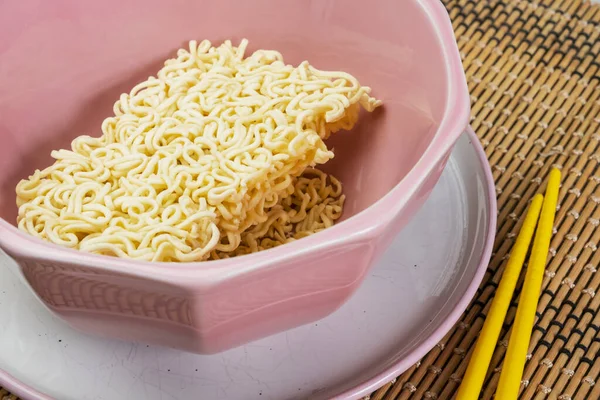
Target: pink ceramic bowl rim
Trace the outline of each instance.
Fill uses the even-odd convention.
[[[136,260],[128,260],[85,253],[61,247],[28,235],[0,218],[0,246],[12,256],[45,260],[60,264],[84,265],[90,268],[158,280],[186,288],[203,289],[213,288],[219,282],[260,269],[275,268],[279,264],[300,258],[337,245],[367,241],[376,237],[386,228],[388,222],[399,213],[427,176],[450,150],[468,123],[470,108],[467,86],[451,23],[445,8],[439,0],[415,0],[429,17],[432,30],[438,38],[444,56],[448,83],[446,109],[435,137],[420,159],[401,182],[374,204],[351,218],[317,234],[283,246],[238,258],[206,262],[184,263],[154,263]]]
[[[484,151],[480,144],[474,131],[469,127],[466,132],[472,142],[478,157],[483,167],[487,183],[486,198],[488,203],[490,219],[485,242],[484,250],[474,276],[464,294],[449,315],[431,335],[420,345],[414,349],[404,358],[369,380],[335,397],[335,399],[357,399],[369,394],[405,371],[420,359],[441,340],[444,336],[456,323],[469,304],[480,284],[486,271],[494,244],[497,216],[497,207],[493,177]],[[38,400],[52,400],[51,398],[22,383],[0,368],[0,385],[9,391],[25,399]]]

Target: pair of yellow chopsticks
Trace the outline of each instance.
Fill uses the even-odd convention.
[[[534,233],[535,237],[529,263],[520,297],[516,314],[496,393],[495,400],[517,400],[533,326],[552,234],[560,184],[561,174],[558,169],[553,169],[550,174],[545,197],[539,194],[534,197],[509,259],[473,353],[457,395],[457,400],[477,400],[479,396],[509,305]]]

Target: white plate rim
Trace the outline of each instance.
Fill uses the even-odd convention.
[[[370,379],[355,386],[334,397],[334,399],[357,399],[366,396],[392,380],[409,368],[430,351],[447,333],[456,323],[467,307],[481,283],[489,262],[493,248],[497,221],[497,206],[494,181],[487,157],[473,129],[469,126],[464,133],[470,138],[470,143],[480,162],[486,182],[486,199],[488,203],[487,209],[489,213],[489,223],[485,243],[476,272],[462,297],[448,316],[429,337],[416,347],[406,356],[390,367]],[[53,400],[52,398],[38,391],[32,387],[16,379],[6,371],[0,369],[0,386],[12,393],[24,399],[39,400]]]

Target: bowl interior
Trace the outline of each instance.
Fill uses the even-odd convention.
[[[337,156],[324,168],[342,180],[348,200],[345,212],[345,219],[370,206],[400,181],[414,165],[431,142],[446,108],[448,82],[446,65],[437,33],[418,0],[381,0],[374,6],[362,0],[301,0],[209,1],[189,0],[122,2],[114,0],[91,2],[8,0],[0,4],[0,70],[0,141],[0,217],[14,224],[16,216],[15,186],[19,180],[51,163],[50,150],[68,147],[71,140],[82,133],[99,137],[102,119],[112,114],[112,106],[120,94],[159,70],[163,62],[192,39],[210,39],[215,45],[229,38],[236,44],[244,37],[250,39],[250,51],[262,48],[279,50],[287,62],[295,65],[306,59],[317,68],[343,70],[356,76],[362,84],[372,87],[372,94],[384,101],[384,108],[372,114],[364,113],[358,125],[350,132],[340,132],[330,140]]]

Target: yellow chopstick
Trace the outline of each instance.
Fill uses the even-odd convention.
[[[539,193],[533,199],[512,251],[496,293],[485,321],[457,395],[457,400],[478,400],[488,367],[491,359],[516,285],[535,230],[542,206],[543,196]]]
[[[515,318],[496,393],[495,400],[516,400],[518,396],[529,344],[531,337],[539,297],[552,234],[560,184],[561,174],[559,170],[553,169],[550,174],[549,180],[538,226],[523,287],[521,293]]]

